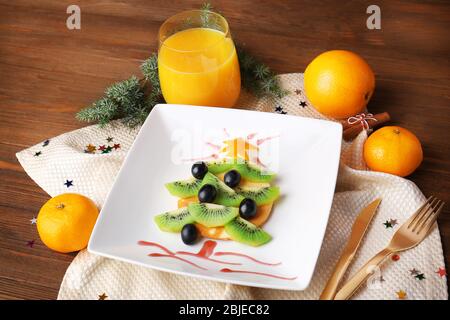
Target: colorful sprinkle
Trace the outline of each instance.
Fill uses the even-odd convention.
[[[384,225],[386,229],[391,228],[393,227],[391,223],[389,222],[391,221],[385,220],[387,221],[382,224]]]
[[[420,272],[420,271],[414,268],[410,270],[409,269],[410,275],[414,276],[419,274]]]
[[[110,153],[111,152],[113,148],[110,146],[106,147],[103,151],[102,149],[102,154]]]
[[[434,272],[437,273],[441,278],[447,275],[445,268],[441,268],[441,267],[436,271]]]
[[[67,181],[63,184],[68,188],[72,186],[73,186],[73,180],[65,180]]]
[[[400,290],[396,292],[398,299],[403,300],[407,298],[407,293],[405,291],[401,290]]]
[[[86,153],[95,153],[96,149],[97,148],[93,145],[91,144],[89,144],[85,147],[87,148],[83,151]]]
[[[415,278],[419,280],[423,280],[426,279],[424,274],[422,273],[415,275]]]
[[[104,293],[100,294],[102,295],[98,295],[98,300],[106,300],[107,297],[108,299],[108,296]]]
[[[282,110],[284,109],[280,106],[278,106],[275,108],[275,112],[281,114],[286,114],[288,113]]]
[[[390,223],[392,227],[398,224],[398,223],[397,219],[390,219],[389,222]]]

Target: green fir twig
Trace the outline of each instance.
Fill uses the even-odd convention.
[[[288,90],[282,89],[278,79],[268,66],[260,62],[247,52],[245,50],[240,44],[236,46],[240,67],[241,79],[243,87],[258,97],[262,97],[264,96],[281,98],[288,94]]]

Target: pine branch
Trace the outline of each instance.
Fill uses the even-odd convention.
[[[130,107],[138,101],[139,101],[145,96],[140,86],[139,80],[134,75],[128,79],[114,84],[105,90],[106,99],[107,98],[115,102],[125,108],[130,105]]]
[[[96,122],[103,126],[118,116],[119,106],[113,101],[107,98],[103,98],[91,104],[91,106],[81,110],[76,116],[78,120],[86,122]]]
[[[213,11],[221,15],[217,10],[214,10],[213,6],[208,1],[201,6],[200,20],[203,28],[208,28],[217,30],[222,31],[223,27],[222,29],[220,22],[220,17],[210,14],[214,12]]]
[[[240,63],[240,69],[242,86],[249,91],[259,97],[264,96],[273,96],[279,98],[284,97],[289,91],[282,89],[278,79],[268,66],[258,61],[252,56],[241,46],[237,45],[236,47],[239,61]]]
[[[141,64],[141,70],[143,74],[145,79],[151,84],[152,91],[155,95],[160,94],[161,94],[161,90],[158,71],[158,58],[156,53],[153,53],[150,57]]]
[[[214,8],[213,7],[211,3],[207,2],[206,2],[202,4],[201,9],[203,11],[213,11]]]

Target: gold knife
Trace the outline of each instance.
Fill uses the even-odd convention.
[[[376,211],[382,199],[377,199],[361,210],[361,211],[353,224],[351,234],[338,262],[320,297],[320,300],[333,300],[336,294],[339,283],[353,259],[354,256]]]

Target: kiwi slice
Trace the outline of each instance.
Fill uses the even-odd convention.
[[[240,217],[237,217],[223,227],[232,240],[249,245],[254,246],[259,246],[268,242],[273,238],[267,233],[267,232],[260,228],[254,225],[248,221]]]
[[[192,203],[188,205],[188,209],[190,213],[193,217],[197,223],[199,223],[207,227],[217,227],[222,226],[229,222],[239,215],[239,209],[237,208],[223,206],[221,205],[205,203]]]
[[[191,178],[191,179],[176,181],[165,184],[165,185],[167,189],[172,195],[183,198],[187,198],[189,197],[196,196],[201,186],[202,182],[202,180],[194,179],[196,178]]]
[[[279,187],[275,186],[271,186],[269,187],[258,188],[252,187],[238,187],[235,189],[237,193],[241,195],[245,198],[249,198],[255,201],[258,206],[267,204],[275,201],[279,196],[280,192]]]
[[[172,211],[163,213],[158,215],[153,218],[155,222],[162,231],[173,232],[180,232],[184,225],[195,222],[194,217],[190,213],[187,207],[185,207]]]
[[[209,162],[207,164],[208,170],[208,172],[210,172],[214,174],[217,174],[225,172],[229,170],[233,167],[233,163],[229,161],[223,160],[219,161]]]
[[[273,173],[268,172],[257,166],[249,163],[248,162],[244,162],[242,163],[238,163],[233,166],[233,168],[239,172],[244,179],[255,182],[268,182],[272,181],[275,177],[276,175]]]
[[[217,191],[217,195],[213,203],[219,204],[225,206],[234,207],[238,207],[240,203],[245,197],[240,194],[236,193],[233,189],[229,187],[223,182],[214,175],[212,173],[208,172],[205,176],[202,181],[202,185],[206,184],[210,184],[216,187]]]

